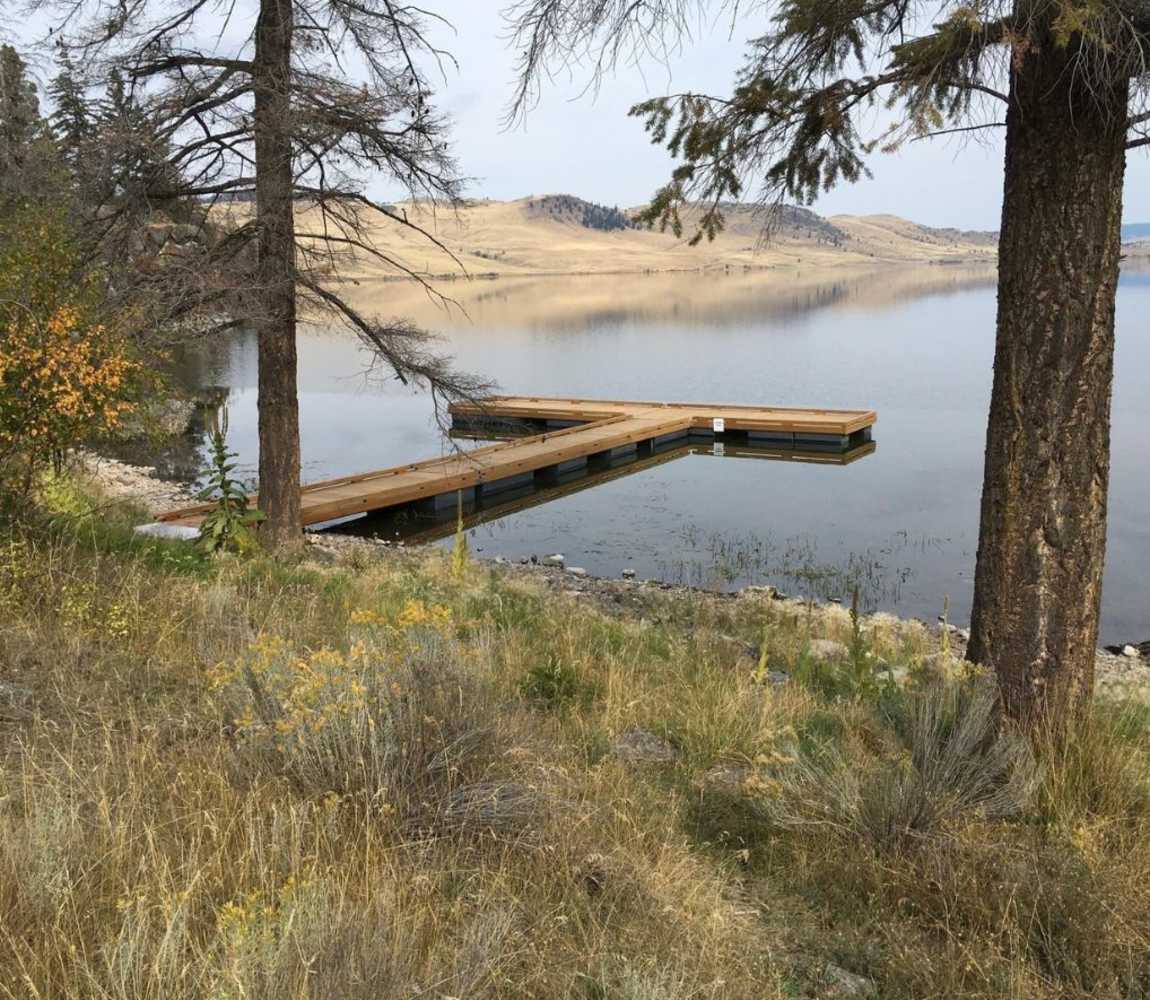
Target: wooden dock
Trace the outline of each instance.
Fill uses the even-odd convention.
[[[774,449],[812,449],[828,455],[844,454],[870,441],[870,431],[877,418],[874,411],[779,408],[751,406],[500,396],[475,404],[454,404],[450,411],[461,435],[508,440],[407,465],[314,483],[301,488],[301,508],[305,526],[420,502],[454,508],[461,490],[469,501],[572,472],[591,462],[608,460],[642,450],[646,452],[702,439]],[[158,521],[195,526],[212,507],[205,504],[164,513]]]

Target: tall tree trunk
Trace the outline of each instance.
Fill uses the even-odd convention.
[[[1105,548],[1116,281],[1118,274],[1129,82],[1089,80],[1074,62],[1075,45],[1059,48],[1049,34],[1015,56],[1007,121],[1005,191],[1000,242],[997,332],[969,657],[996,671],[1006,714],[1030,726],[1043,721],[1060,727],[1084,707],[1092,694]]]
[[[272,548],[295,542],[301,538],[299,423],[297,377],[296,311],[292,157],[289,127],[293,13],[292,0],[262,0],[255,33],[254,87],[255,93],[256,216],[259,229],[258,312],[259,503],[266,516],[260,532],[262,540]]]

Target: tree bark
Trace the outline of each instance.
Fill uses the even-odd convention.
[[[1115,300],[1118,276],[1129,81],[1090,81],[1074,61],[1075,45],[1058,47],[1048,34],[1014,56],[1006,140],[1005,192],[1000,240],[997,332],[969,657],[996,671],[1006,714],[1029,726],[1044,722],[1061,728],[1086,706],[1092,693],[1105,551]]]
[[[295,261],[292,154],[289,127],[293,13],[292,0],[261,0],[255,35],[255,54],[253,71],[256,172],[256,216],[258,227],[258,353],[259,503],[266,516],[260,531],[261,541],[273,548],[299,541],[303,535],[300,505],[300,458],[297,371]]]

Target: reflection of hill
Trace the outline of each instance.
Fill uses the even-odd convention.
[[[443,288],[459,305],[447,311],[431,302],[424,290],[410,283],[367,284],[347,291],[359,307],[389,315],[404,315],[432,328],[537,327],[578,329],[635,322],[723,325],[769,318],[779,319],[831,308],[875,308],[914,298],[992,284],[996,278],[993,267],[928,267],[869,270],[841,269],[828,278],[825,272],[782,276],[759,273],[712,273],[509,278],[450,283]]]

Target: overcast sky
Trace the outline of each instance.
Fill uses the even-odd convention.
[[[594,201],[627,206],[643,203],[668,176],[670,159],[649,143],[639,120],[626,117],[628,108],[641,99],[684,89],[726,94],[742,61],[745,39],[762,27],[749,19],[741,23],[732,37],[726,23],[686,44],[668,69],[655,64],[623,68],[606,79],[598,95],[582,94],[588,76],[563,77],[544,87],[542,98],[523,127],[501,132],[501,120],[513,85],[515,65],[499,14],[505,0],[441,0],[427,5],[450,18],[456,31],[439,30],[435,37],[458,58],[459,70],[449,69],[440,103],[454,118],[456,145],[463,171],[475,179],[471,194],[507,200],[533,193],[572,193]],[[980,133],[988,137],[981,145],[950,137],[912,143],[893,155],[875,154],[869,163],[875,178],[829,192],[814,206],[820,213],[893,213],[927,224],[974,229],[998,229],[1001,202],[1002,154],[1000,128]],[[1150,221],[1150,155],[1144,150],[1131,153],[1126,194],[1128,221]]]
[[[653,62],[624,66],[604,79],[598,93],[586,93],[589,72],[577,70],[543,85],[541,98],[523,124],[506,131],[502,122],[514,88],[516,55],[507,42],[507,27],[499,13],[509,0],[426,0],[424,6],[445,16],[452,24],[435,26],[432,40],[453,54],[459,66],[445,65],[436,102],[452,117],[454,142],[462,173],[473,179],[467,191],[471,196],[510,199],[545,193],[568,193],[601,203],[634,206],[645,202],[668,177],[672,164],[666,152],[650,144],[639,120],[627,117],[627,110],[639,100],[685,89],[726,95],[743,60],[746,40],[763,29],[762,13],[735,24],[702,25],[667,66]],[[814,207],[823,214],[894,213],[925,224],[973,229],[998,229],[1002,182],[1002,129],[979,132],[980,142],[954,136],[912,143],[891,155],[876,153],[869,162],[875,177],[826,193]],[[1150,156],[1145,148],[1131,153],[1126,186],[1126,221],[1150,221]],[[251,30],[254,3],[238,0],[230,35],[242,37]],[[27,41],[44,37],[45,22],[35,17],[10,28]],[[389,198],[398,194],[379,182],[371,184],[374,194]],[[868,138],[880,133],[886,121],[876,119]]]

